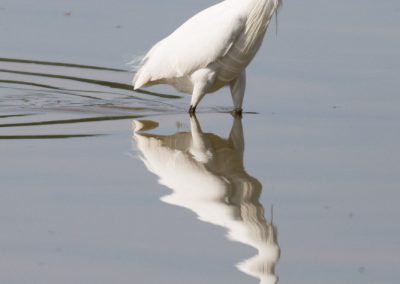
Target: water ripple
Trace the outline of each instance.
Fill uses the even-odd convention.
[[[1,115],[0,128],[8,132],[0,134],[0,139],[53,139],[86,137],[99,136],[97,133],[62,134],[58,133],[54,134],[54,130],[63,131],[60,125],[69,125],[83,123],[92,123],[104,121],[112,121],[128,119],[135,119],[151,115],[163,113],[174,113],[183,111],[176,102],[182,96],[165,94],[142,90],[134,91],[129,82],[132,75],[126,70],[106,67],[77,64],[10,58],[0,58],[0,103]],[[14,132],[20,128],[24,130],[35,126],[34,131],[41,126],[54,126],[58,125],[57,129],[50,127],[40,129],[40,134],[35,133],[28,135]]]

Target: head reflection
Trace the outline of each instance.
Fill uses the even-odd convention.
[[[224,227],[228,230],[228,238],[251,246],[257,249],[257,255],[238,264],[238,269],[249,275],[258,278],[262,284],[277,283],[278,279],[275,273],[275,266],[279,259],[280,249],[277,240],[277,229],[272,223],[267,221],[264,215],[264,209],[259,200],[262,189],[261,183],[246,173],[243,163],[244,145],[243,129],[241,119],[237,117],[234,118],[229,138],[225,139],[211,133],[204,133],[196,117],[192,116],[190,120],[191,132],[181,132],[168,136],[145,134],[138,131],[150,123],[146,122],[135,121],[134,139],[141,154],[141,158],[148,170],[159,177],[159,182],[173,190],[170,195],[162,197],[162,201],[174,205],[186,208],[196,213],[199,219],[205,222]]]

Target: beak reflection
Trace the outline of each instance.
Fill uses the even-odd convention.
[[[215,134],[203,132],[199,122],[194,115],[190,119],[190,132],[179,132],[167,136],[144,133],[139,130],[148,128],[149,124],[156,127],[157,123],[146,121],[134,121],[135,128],[133,137],[141,158],[148,170],[158,177],[159,183],[171,189],[172,193],[161,198],[162,201],[176,206],[187,208],[197,214],[198,218],[202,221],[226,228],[228,239],[248,245],[258,250],[256,255],[238,264],[238,269],[247,274],[259,279],[261,284],[278,283],[278,278],[275,274],[275,268],[280,256],[280,249],[277,238],[277,227],[265,218],[264,209],[259,200],[262,190],[262,186],[260,182],[246,172],[243,164],[244,148],[244,138],[242,122],[240,117],[234,117],[229,137],[225,139]]]

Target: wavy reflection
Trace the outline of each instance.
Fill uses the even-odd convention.
[[[158,126],[153,121],[153,127],[149,127],[149,122],[143,121],[134,121],[134,138],[142,160],[149,171],[157,175],[160,183],[172,189],[172,194],[162,197],[161,200],[170,204],[186,208],[196,213],[199,219],[206,222],[228,229],[227,237],[233,241],[237,241],[255,248],[257,251],[257,255],[238,264],[238,269],[247,274],[259,279],[261,284],[278,283],[278,278],[275,274],[275,266],[279,260],[280,250],[277,239],[277,229],[272,222],[268,222],[264,215],[264,209],[259,200],[262,190],[262,186],[260,182],[246,173],[243,163],[244,147],[244,140],[242,123],[239,117],[234,118],[229,138],[225,139],[211,133],[204,133],[197,119],[194,115],[190,120],[191,132],[181,132],[168,136],[145,134],[138,131]]]
[[[7,73],[12,74],[32,76],[59,79],[74,81],[82,83],[86,83],[115,89],[123,90],[132,91],[132,86],[129,84],[127,84],[102,80],[85,78],[81,77],[62,75],[45,73],[31,72],[13,70],[5,69],[0,69],[0,73]],[[145,94],[151,96],[162,97],[160,98],[176,99],[181,98],[181,96],[164,94],[157,93],[149,91],[141,90],[135,90],[135,92]]]
[[[100,70],[119,72],[128,72],[125,70],[112,68],[96,66],[77,64],[73,64],[58,62],[44,61],[34,60],[30,60],[15,58],[4,58],[0,57],[0,62],[5,62],[18,63],[27,64],[44,65],[62,67],[69,67],[85,69]]]
[[[0,110],[0,140],[10,139],[15,140],[27,139],[31,140],[79,138],[86,138],[108,134],[110,130],[109,125],[122,120],[139,119],[148,115],[180,111],[178,99],[182,96],[139,90],[134,92],[132,86],[124,83],[130,80],[130,71],[102,66],[95,66],[60,62],[0,57]],[[79,133],[69,133],[79,126]],[[175,100],[174,105],[171,100]],[[95,129],[91,126],[95,124]]]

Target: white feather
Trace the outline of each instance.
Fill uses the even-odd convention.
[[[204,72],[209,84],[204,84],[207,88],[203,92],[213,92],[237,79],[253,58],[258,51],[271,18],[277,10],[282,0],[226,0],[204,10],[192,17],[170,35],[153,46],[143,59],[133,79],[134,90],[143,86],[161,83],[171,84],[181,91],[192,93],[196,83],[191,77],[196,71],[207,68],[208,72]]]

